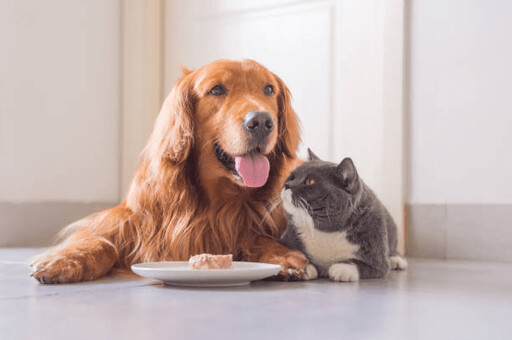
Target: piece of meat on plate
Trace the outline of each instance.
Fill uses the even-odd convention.
[[[202,270],[207,269],[232,269],[232,254],[226,255],[199,254],[199,255],[192,256],[189,260],[188,264],[190,269]]]

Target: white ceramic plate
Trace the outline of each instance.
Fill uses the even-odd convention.
[[[188,262],[184,261],[172,261],[168,262],[155,262],[135,264],[130,267],[138,275],[163,281],[165,284],[177,286],[202,287],[210,287],[237,286],[249,284],[251,281],[263,279],[278,274],[281,269],[280,265],[250,262],[233,262],[232,269],[200,270],[192,270],[188,268]]]

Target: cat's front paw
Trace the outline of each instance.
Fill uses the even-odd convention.
[[[390,265],[391,270],[405,270],[407,267],[407,261],[404,257],[397,255],[389,257]]]
[[[359,281],[359,272],[357,266],[353,264],[347,263],[336,263],[331,266],[328,271],[329,278],[335,281],[352,282]]]
[[[306,280],[313,280],[317,278],[318,278],[318,274],[317,270],[312,264],[308,264],[305,269],[304,272],[305,272],[304,275],[303,279]]]

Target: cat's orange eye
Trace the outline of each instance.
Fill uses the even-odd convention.
[[[310,178],[307,178],[305,181],[305,185],[307,186],[311,185],[315,183],[315,180]]]

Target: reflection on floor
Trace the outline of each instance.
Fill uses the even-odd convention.
[[[335,283],[325,280],[306,282],[256,282],[247,287],[214,289],[191,289],[166,287],[155,281],[123,276],[113,277],[90,283],[67,285],[40,285],[28,276],[27,259],[39,251],[35,249],[0,249],[0,339],[38,338],[65,339],[83,336],[89,339],[135,338],[204,339],[382,339],[507,339],[512,337],[512,265],[508,264],[409,259],[409,270],[405,272],[392,272],[386,279],[364,281],[357,283]]]

